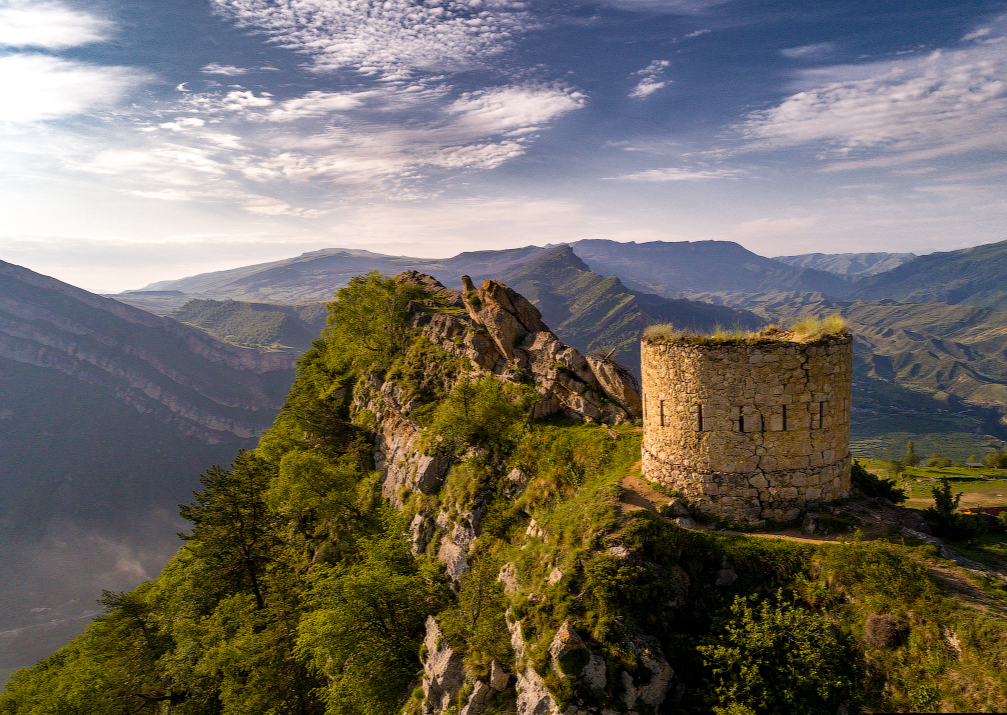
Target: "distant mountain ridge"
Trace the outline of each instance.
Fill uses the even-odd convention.
[[[671,323],[685,330],[713,330],[718,326],[750,329],[762,325],[762,319],[750,312],[683,299],[671,299],[648,293],[628,290],[616,276],[604,277],[594,272],[576,255],[572,246],[562,245],[548,250],[503,277],[504,282],[529,299],[542,313],[543,319],[561,339],[585,352],[614,352],[612,357],[635,371],[639,369],[639,339],[644,327],[659,323]]]
[[[816,291],[840,297],[849,291],[850,285],[835,274],[809,268],[796,268],[756,254],[733,242],[723,241],[623,243],[609,240],[592,239],[573,242],[574,252],[596,272],[605,275],[617,275],[629,288],[674,298],[690,293],[736,291],[755,293],[786,290]]]
[[[814,253],[773,257],[774,260],[796,267],[818,269],[853,279],[882,274],[919,257],[913,253],[896,253],[874,252],[872,253],[854,253],[832,254]]]
[[[507,275],[555,247],[528,247],[495,251],[464,252],[445,260],[383,255],[361,250],[333,248],[307,253],[291,259],[151,284],[142,291],[177,291],[196,297],[253,301],[292,302],[327,299],[352,277],[375,269],[390,276],[409,269],[431,274],[446,285],[457,287],[463,274],[478,280]],[[736,243],[724,241],[625,243],[603,240],[584,240],[569,243],[575,254],[600,276],[617,275],[627,288],[676,299],[689,292],[795,290],[816,291],[839,296],[850,290],[847,282],[832,273],[806,268],[796,268],[755,254]],[[129,292],[115,298],[131,301]]]
[[[954,251],[938,252],[922,256],[889,272],[859,282],[848,297],[863,300],[880,300],[889,299],[907,303],[922,303],[939,302],[987,307],[1002,311],[1007,309],[1007,282],[1003,279],[1007,274],[1007,240]]]

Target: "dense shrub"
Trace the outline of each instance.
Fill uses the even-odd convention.
[[[717,643],[698,647],[713,673],[711,703],[713,712],[719,715],[739,713],[835,713],[838,705],[850,694],[854,673],[844,647],[831,621],[826,617],[798,607],[784,599],[781,590],[774,598],[756,601],[755,597],[736,597],[730,611],[731,617],[724,625]]]
[[[869,472],[856,459],[852,465],[851,478],[852,484],[867,496],[884,498],[897,504],[905,502],[907,498],[905,490],[898,488],[894,481],[880,478]]]

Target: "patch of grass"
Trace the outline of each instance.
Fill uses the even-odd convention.
[[[744,345],[777,342],[793,342],[804,343],[813,342],[828,337],[849,334],[849,329],[845,319],[838,315],[832,315],[821,318],[812,316],[794,323],[787,331],[775,325],[769,325],[757,331],[749,331],[739,328],[724,327],[719,325],[709,334],[695,334],[679,329],[669,323],[649,326],[643,332],[643,340],[651,342],[666,342],[693,345],[722,345],[735,344]]]

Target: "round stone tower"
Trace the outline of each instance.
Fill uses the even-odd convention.
[[[806,343],[787,340],[788,333],[765,333],[732,341],[717,341],[698,336],[674,336],[642,340],[642,385],[644,398],[642,476],[675,490],[701,511],[738,521],[765,519],[792,520],[809,505],[845,496],[850,490],[851,457],[849,451],[850,402],[852,370],[852,338],[846,333],[829,334]]]

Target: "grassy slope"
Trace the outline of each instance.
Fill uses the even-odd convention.
[[[855,253],[829,254],[815,253],[773,257],[774,260],[796,267],[822,270],[855,279],[887,272],[918,257],[911,253],[893,253],[875,252],[873,253]]]
[[[270,350],[292,351],[300,353],[307,349],[325,325],[326,314],[324,302],[284,305],[261,303],[249,303],[231,300],[221,301],[206,299],[196,299],[167,315],[171,318],[206,331],[221,340],[241,346]]]

